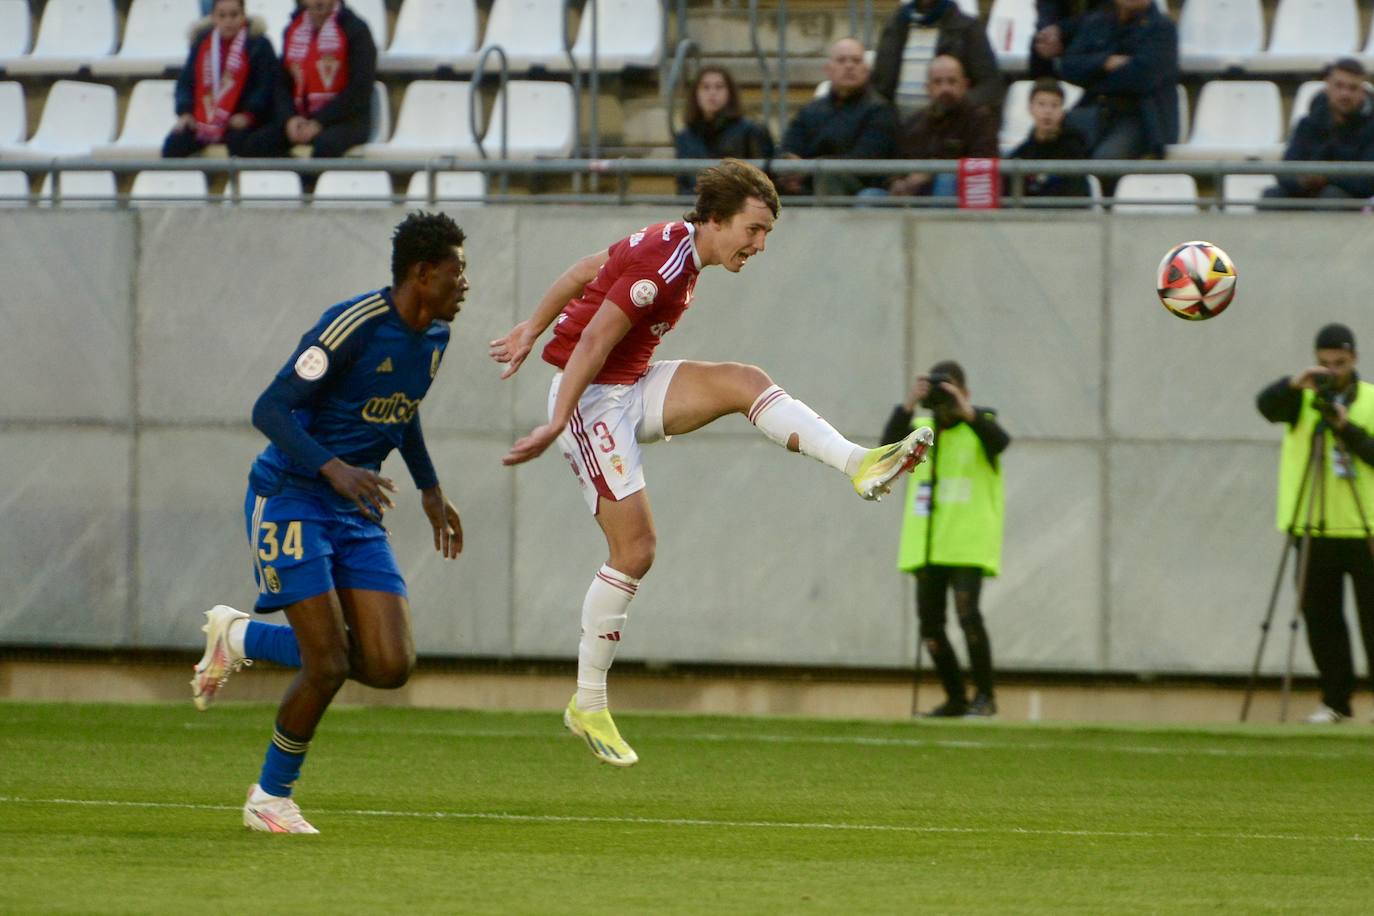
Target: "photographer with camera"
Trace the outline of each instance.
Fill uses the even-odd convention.
[[[1374,659],[1374,543],[1371,539],[1370,511],[1374,509],[1374,425],[1374,385],[1360,380],[1355,370],[1357,356],[1354,335],[1344,324],[1327,324],[1314,340],[1317,365],[1275,382],[1259,393],[1256,406],[1267,421],[1288,423],[1282,446],[1279,473],[1277,526],[1299,545],[1299,605],[1307,626],[1307,638],[1320,681],[1323,703],[1306,720],[1314,724],[1338,723],[1352,715],[1350,700],[1356,684],[1349,633],[1344,614],[1343,579],[1348,573],[1354,585],[1356,607],[1367,658]]]
[[[936,430],[931,459],[916,468],[910,479],[897,568],[915,575],[919,637],[932,659],[946,694],[946,701],[928,714],[933,717],[988,716],[996,715],[990,643],[978,605],[983,577],[997,575],[1000,562],[1003,521],[1003,491],[999,458],[1011,439],[998,423],[994,409],[971,405],[964,371],[956,361],[941,361],[916,379],[904,403],[896,406],[887,424],[882,442],[905,435],[920,425]],[[952,588],[957,616],[965,637],[975,689],[973,700],[968,700],[958,660],[946,632],[946,592]]]

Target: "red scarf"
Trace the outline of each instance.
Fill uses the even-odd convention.
[[[236,109],[245,84],[248,71],[248,57],[245,51],[248,27],[244,26],[228,44],[227,53],[218,30],[213,28],[201,43],[195,68],[194,111],[196,138],[204,143],[217,143],[223,139],[229,119]]]
[[[295,107],[298,114],[305,117],[311,117],[331,101],[348,82],[347,39],[337,20],[342,4],[337,2],[323,24],[317,31],[306,12],[299,15],[286,32],[283,60],[293,78]]]

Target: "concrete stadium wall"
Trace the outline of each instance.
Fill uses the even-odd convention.
[[[1374,257],[1374,237],[1346,217],[987,216],[795,209],[785,213],[765,255],[739,275],[704,273],[690,314],[659,350],[662,356],[754,362],[856,439],[873,442],[913,373],[946,356],[964,362],[976,402],[996,405],[1015,442],[1005,458],[1008,516],[1003,576],[985,585],[984,606],[1000,668],[1135,672],[1240,672],[1248,669],[1282,541],[1271,525],[1278,432],[1255,413],[1253,394],[1273,377],[1308,364],[1314,329],[1339,319],[1374,335],[1350,273]],[[241,510],[247,467],[263,441],[246,421],[252,401],[324,306],[387,281],[390,230],[402,211],[268,211],[173,208],[132,212],[9,212],[0,224],[0,366],[0,456],[9,478],[0,531],[0,644],[194,648],[202,610],[215,602],[247,606],[254,596]],[[556,453],[511,472],[498,462],[509,442],[542,420],[549,369],[535,359],[504,384],[485,353],[571,260],[666,214],[658,209],[463,208],[473,289],[423,416],[438,469],[463,516],[467,550],[456,563],[440,561],[409,486],[389,523],[410,586],[420,653],[433,655],[568,658],[574,653],[582,592],[604,554],[598,530]],[[893,570],[902,501],[862,504],[832,470],[779,451],[737,416],[649,451],[647,474],[660,529],[658,561],[636,600],[621,657],[654,661],[884,667],[911,664],[915,645],[910,581]],[[1228,314],[1193,325],[1168,317],[1153,297],[1154,266],[1171,243],[1200,236],[1224,245],[1241,267],[1240,295]],[[1270,641],[1266,670],[1282,667],[1282,636]],[[1293,603],[1286,585],[1278,617],[1286,623]],[[385,471],[408,486],[399,459]]]

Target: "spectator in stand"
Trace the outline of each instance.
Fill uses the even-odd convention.
[[[1324,74],[1325,90],[1314,97],[1309,113],[1297,124],[1284,155],[1285,161],[1374,161],[1374,98],[1365,86],[1366,68],[1355,58],[1342,58],[1328,66]],[[1368,198],[1374,195],[1374,178],[1359,176],[1286,175],[1278,179],[1278,185],[1264,190],[1264,198]]]
[[[885,24],[880,35],[874,67],[873,83],[879,94],[895,104],[900,117],[905,118],[922,109],[929,103],[927,69],[936,56],[949,55],[959,60],[970,82],[969,105],[999,117],[1006,88],[983,24],[976,18],[963,13],[953,0],[912,0],[900,4]]]
[[[1029,109],[1034,124],[1027,138],[1009,155],[1012,159],[1055,160],[1087,159],[1088,155],[1087,141],[1079,131],[1065,123],[1064,92],[1059,82],[1053,78],[1041,77],[1033,85],[1029,99]],[[1023,192],[1027,197],[1088,197],[1091,193],[1086,175],[1064,176],[1048,174],[1025,176]]]
[[[1029,75],[1033,78],[1056,75],[1057,61],[1071,42],[1082,19],[1090,12],[1103,7],[1110,7],[1112,0],[1036,0],[1037,15],[1036,30],[1032,38],[1029,60]]]
[[[930,62],[927,79],[929,106],[904,120],[898,139],[898,157],[906,159],[942,159],[955,160],[967,157],[995,157],[999,156],[998,137],[999,122],[984,109],[970,105],[970,83],[958,58],[940,54]],[[954,196],[957,192],[957,175],[950,173],[931,174],[923,172],[914,172],[890,181],[887,192],[895,196]]]
[[[774,155],[774,144],[767,127],[743,117],[735,80],[725,68],[709,65],[700,71],[688,100],[685,127],[675,135],[676,157],[683,159],[719,159],[726,158],[771,160]],[[690,195],[695,193],[696,175],[680,175],[677,180],[678,194]]]
[[[1084,88],[1084,97],[1068,115],[1068,122],[1087,137],[1091,158],[1119,160],[1163,155],[1166,144],[1177,142],[1179,123],[1177,94],[1178,76],[1178,39],[1175,23],[1150,0],[1113,0],[1112,5],[1089,14],[1081,23],[1059,62],[1061,77]],[[1104,189],[1115,185],[1115,179],[1103,179]]]
[[[248,154],[267,157],[288,155],[292,146],[309,145],[315,158],[334,158],[367,141],[371,128],[371,101],[376,70],[377,51],[368,25],[340,0],[303,0],[284,31],[282,61],[277,83],[277,130],[255,137]]]
[[[895,155],[896,116],[893,107],[870,86],[870,70],[864,60],[864,47],[856,39],[846,38],[835,42],[825,65],[825,74],[830,81],[830,88],[826,95],[811,102],[798,111],[785,132],[782,143],[783,157],[790,159],[838,158],[843,159],[888,159]],[[880,176],[858,176],[850,174],[825,175],[819,191],[829,195],[853,194],[866,187],[881,187],[885,180]],[[780,191],[793,194],[807,192],[810,178],[799,175],[782,175],[777,182]]]
[[[244,0],[216,0],[208,17],[193,25],[189,56],[178,78],[175,93],[176,124],[165,140],[162,155],[169,158],[187,157],[214,143],[225,143],[231,155],[242,155],[251,135],[271,128],[274,111],[274,88],[277,62],[262,19],[245,15]]]

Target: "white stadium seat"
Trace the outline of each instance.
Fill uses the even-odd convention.
[[[563,33],[563,14],[564,0],[493,0],[487,20],[484,38],[477,54],[459,57],[454,63],[459,69],[472,70],[481,52],[494,45],[499,45],[505,53],[510,70],[517,73],[540,67],[565,71],[569,68]]]
[[[512,80],[507,83],[505,93],[498,95],[483,137],[483,147],[488,158],[501,158],[501,120],[503,108],[509,103],[507,157],[514,159],[545,157],[566,157],[571,154],[576,139],[574,127],[574,93],[570,84],[562,82],[528,81]]]
[[[478,155],[470,124],[470,84],[466,82],[423,80],[413,80],[407,85],[397,117],[393,136],[386,142],[365,144],[361,154],[370,159],[425,159],[441,156],[450,156],[474,158]]]
[[[30,186],[28,177],[24,172],[11,170],[5,171],[0,169],[0,207],[26,206],[29,201]]]
[[[337,170],[321,172],[314,190],[315,206],[390,206],[393,192],[390,174],[384,171],[350,171]]]
[[[171,68],[178,68],[184,64],[188,50],[188,28],[201,17],[199,0],[133,0],[126,22],[120,49],[114,56],[98,60],[92,64],[92,72],[97,75],[139,75],[156,76]]]
[[[59,80],[53,84],[46,99],[38,127],[33,137],[26,142],[0,146],[0,158],[41,158],[90,156],[93,147],[110,143],[114,139],[116,128],[116,94],[112,86],[69,80]]]
[[[1180,83],[1177,87],[1179,126],[1178,143],[1185,143],[1189,140],[1190,126],[1190,111],[1188,94],[1185,87]]]
[[[238,176],[238,201],[254,205],[299,206],[302,201],[302,184],[300,176],[297,172],[286,170],[250,170],[240,172]]]
[[[1036,29],[1037,12],[1034,0],[994,0],[987,20],[986,33],[998,60],[999,67],[1005,72],[1019,72],[1027,69],[1030,45]]]
[[[1294,96],[1288,124],[1288,136],[1296,128],[1297,124],[1308,112],[1316,95],[1325,91],[1325,82],[1321,80],[1311,80],[1301,83]]]
[[[257,16],[265,21],[266,33],[278,57],[282,54],[281,44],[283,33],[296,8],[296,0],[246,0],[246,11],[249,16]]]
[[[58,187],[63,207],[108,207],[116,204],[116,184],[114,173],[109,171],[68,171],[59,173]],[[50,205],[53,197],[53,174],[45,174],[39,193],[40,199]]]
[[[384,142],[389,138],[391,129],[391,119],[389,95],[386,86],[380,82],[375,82],[371,102],[371,130],[368,143]]]
[[[15,81],[0,82],[0,146],[21,143],[25,140],[27,133],[27,115],[24,94],[21,84]]]
[[[114,52],[117,38],[117,21],[112,0],[49,0],[44,7],[36,41],[32,51],[27,55],[6,62],[7,71],[14,74],[74,74],[101,58],[107,57]]]
[[[1246,63],[1246,69],[1253,72],[1294,72],[1317,71],[1336,57],[1353,54],[1358,46],[1359,18],[1355,0],[1279,0],[1275,13],[1269,45],[1264,52],[1251,56]]]
[[[480,199],[486,192],[485,176],[479,172],[457,171],[443,171],[434,173],[435,195],[435,202],[468,201],[480,203]],[[406,194],[406,203],[411,204],[429,202],[428,187],[428,178],[426,172],[416,172],[411,177]]]
[[[1246,175],[1225,175],[1223,181],[1223,196],[1226,201],[1225,212],[1232,213],[1252,213],[1255,209],[1255,202],[1261,199],[1264,190],[1278,183],[1273,175]]]
[[[999,133],[999,145],[1004,155],[1008,153],[1026,139],[1034,124],[1028,109],[1032,80],[1018,80],[1010,84],[1003,106],[1001,129]],[[1082,96],[1082,87],[1066,82],[1059,83],[1065,92],[1064,107],[1066,111],[1072,108]]]
[[[1242,67],[1249,58],[1261,52],[1264,42],[1264,19],[1261,0],[1192,0],[1183,4],[1178,26],[1180,66],[1185,72],[1219,73],[1234,67]]]
[[[208,195],[207,180],[205,174],[199,171],[142,171],[135,175],[130,192],[130,205],[160,206],[177,205],[203,205]]]
[[[957,5],[961,11],[970,16],[976,18],[980,18],[979,0],[957,0]]]
[[[1201,89],[1189,141],[1168,146],[1167,159],[1276,159],[1282,157],[1283,147],[1282,101],[1277,84],[1265,81],[1210,80]]]
[[[135,84],[130,94],[123,125],[118,137],[112,144],[94,147],[92,155],[97,157],[156,158],[160,156],[163,143],[176,122],[174,95],[176,82],[172,80],[142,80]]]
[[[642,0],[599,0],[597,15],[597,68],[601,71],[617,71],[629,67],[649,68],[658,66],[663,52],[663,9],[661,3]],[[579,68],[585,71],[591,67],[592,14],[589,5],[584,7],[574,47],[574,56]]]
[[[431,72],[441,66],[451,65],[457,58],[472,55],[477,45],[478,27],[475,0],[403,0],[395,25],[395,31],[390,47],[379,55],[378,68],[381,73],[400,72],[416,73]]]
[[[1113,203],[1112,211],[1139,213],[1196,213],[1199,208],[1197,204],[1180,202],[1189,199],[1196,200],[1197,190],[1196,182],[1190,174],[1130,174],[1123,176],[1116,186],[1114,193],[1114,201],[1130,201]]]
[[[31,37],[31,17],[28,0],[0,0],[0,67],[4,67],[9,61],[25,54],[28,50]]]
[[[346,0],[346,4],[351,11],[362,19],[368,26],[373,38],[379,56],[388,43],[389,36],[387,15],[384,0]]]

